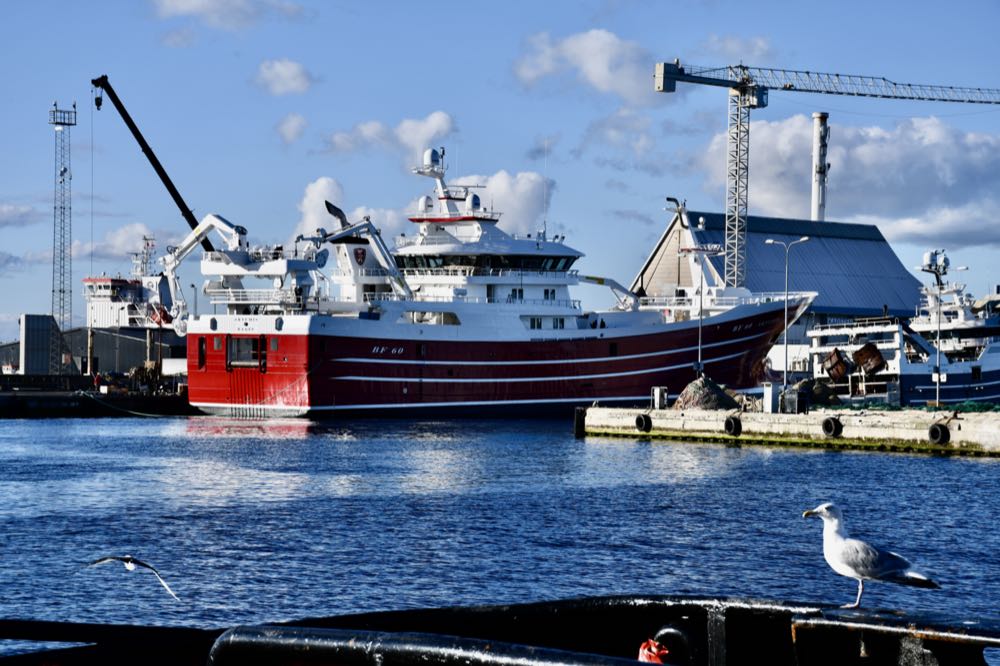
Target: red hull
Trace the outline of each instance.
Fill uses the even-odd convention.
[[[674,395],[695,378],[698,338],[697,326],[688,326],[617,338],[611,328],[602,337],[552,341],[496,342],[373,339],[332,335],[229,335],[222,333],[188,335],[189,397],[191,404],[206,411],[254,416],[352,411],[422,412],[434,408],[483,410],[504,407],[521,409],[530,406],[589,404],[594,401],[626,403],[647,400],[652,386],[666,386]],[[782,310],[774,307],[737,320],[704,324],[702,354],[707,374],[716,381],[734,388],[750,388],[760,380],[763,360],[782,330]],[[230,338],[258,338],[266,352],[243,364],[226,364]]]

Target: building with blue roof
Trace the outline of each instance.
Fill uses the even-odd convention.
[[[795,246],[790,253],[789,289],[793,291],[815,291],[819,293],[810,310],[814,313],[852,318],[884,315],[912,317],[921,300],[920,281],[905,268],[877,227],[869,225],[749,216],[748,221],[746,287],[753,292],[784,291],[784,252],[781,246],[764,244],[767,238],[790,242],[809,235],[810,241]],[[674,295],[676,288],[688,290],[698,285],[697,264],[693,259],[678,252],[679,248],[712,244],[725,245],[725,219],[723,214],[687,211],[685,216],[675,215],[632,284],[632,291],[640,289],[649,296]],[[708,286],[721,285],[724,272],[724,256],[712,256],[705,279]]]
[[[808,350],[801,348],[806,340],[805,330],[819,324],[865,317],[885,316],[913,317],[921,301],[921,282],[905,268],[877,227],[872,225],[751,216],[747,219],[746,288],[753,292],[782,292],[785,287],[785,255],[782,246],[765,244],[767,238],[788,243],[807,235],[810,241],[795,245],[789,255],[789,291],[814,291],[818,294],[809,311],[789,332],[789,343],[799,347],[790,361],[790,370],[803,369],[808,362]],[[694,255],[679,252],[683,248],[710,245],[725,246],[725,218],[724,214],[686,211],[682,208],[672,219],[631,285],[632,292],[652,297],[694,294],[698,288],[700,265]],[[710,256],[705,267],[705,287],[723,285],[724,256]],[[784,361],[772,355],[772,367]]]

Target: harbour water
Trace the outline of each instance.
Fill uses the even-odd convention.
[[[0,438],[0,617],[93,622],[217,626],[382,609],[524,601],[619,593],[733,595],[833,604],[853,602],[856,584],[831,572],[822,558],[820,521],[802,519],[802,511],[830,499],[843,505],[851,533],[899,551],[943,586],[934,592],[879,583],[866,586],[863,606],[941,613],[961,619],[996,618],[1000,584],[1000,531],[996,530],[998,460],[750,448],[593,438],[575,440],[568,421],[371,421],[313,424],[303,421],[255,422],[179,418],[165,419],[5,421]],[[126,572],[119,564],[82,567],[96,557],[129,553],[154,564],[183,602],[175,602],[147,571]]]

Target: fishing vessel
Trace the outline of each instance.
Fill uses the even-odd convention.
[[[213,230],[222,236],[226,248],[205,253],[201,263],[205,292],[221,313],[190,317],[177,293],[171,314],[177,331],[188,335],[188,394],[192,405],[209,413],[243,416],[279,416],[348,413],[428,414],[509,411],[546,414],[590,403],[631,404],[650,400],[650,388],[665,386],[674,396],[703,370],[717,382],[738,389],[754,387],[762,374],[764,357],[784,329],[785,294],[752,294],[744,289],[713,287],[700,294],[666,299],[643,299],[612,279],[581,275],[575,266],[583,254],[565,244],[563,235],[511,235],[499,228],[500,212],[485,208],[474,187],[446,184],[441,151],[429,149],[414,173],[434,180],[434,194],[422,197],[410,218],[415,231],[399,237],[391,251],[369,218],[351,224],[337,206],[326,204],[337,229],[298,237],[294,246],[249,247],[244,228],[209,214],[164,260],[165,274],[178,293],[177,265]],[[578,283],[604,284],[614,292],[617,305],[604,311],[585,310],[570,291]],[[789,295],[789,321],[793,321],[811,302],[814,292]]]
[[[996,309],[1000,299],[992,295],[977,300],[965,291],[966,284],[944,281],[951,263],[942,249],[925,253],[921,270],[935,276],[934,284],[922,287],[922,303],[910,321],[893,318],[875,318],[818,326],[809,331],[814,377],[828,379],[835,393],[845,401],[883,401],[893,405],[910,406],[972,402],[1000,402],[1000,317]]]

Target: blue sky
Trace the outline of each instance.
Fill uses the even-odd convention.
[[[665,2],[310,2],[294,0],[137,0],[130,2],[6,2],[0,29],[0,70],[4,84],[0,107],[0,340],[15,339],[17,313],[50,310],[54,138],[46,117],[53,101],[78,104],[79,118],[72,134],[74,283],[92,272],[127,273],[143,233],[154,233],[162,250],[188,230],[111,104],[94,113],[89,80],[106,73],[197,217],[214,211],[248,228],[255,243],[279,242],[325,221],[321,199],[330,197],[354,218],[368,213],[389,238],[406,229],[405,212],[431,183],[409,173],[423,147],[445,145],[450,179],[489,185],[485,198],[505,213],[500,226],[523,233],[546,224],[587,255],[579,266],[587,272],[630,281],[666,223],[664,196],[680,197],[693,209],[724,210],[725,91],[685,86],[671,96],[651,92],[654,62],[674,59],[701,65],[735,64],[883,76],[899,82],[998,87],[1000,5],[991,2],[909,3]],[[831,128],[828,220],[877,222],[908,267],[916,266],[924,249],[945,247],[976,294],[999,282],[1000,107],[871,100],[773,92],[768,108],[752,112],[750,214],[808,217],[811,112],[829,111]],[[605,305],[602,292],[583,291],[586,305]],[[197,281],[197,261],[189,259],[184,282]],[[73,319],[83,323],[83,302],[77,293]]]

